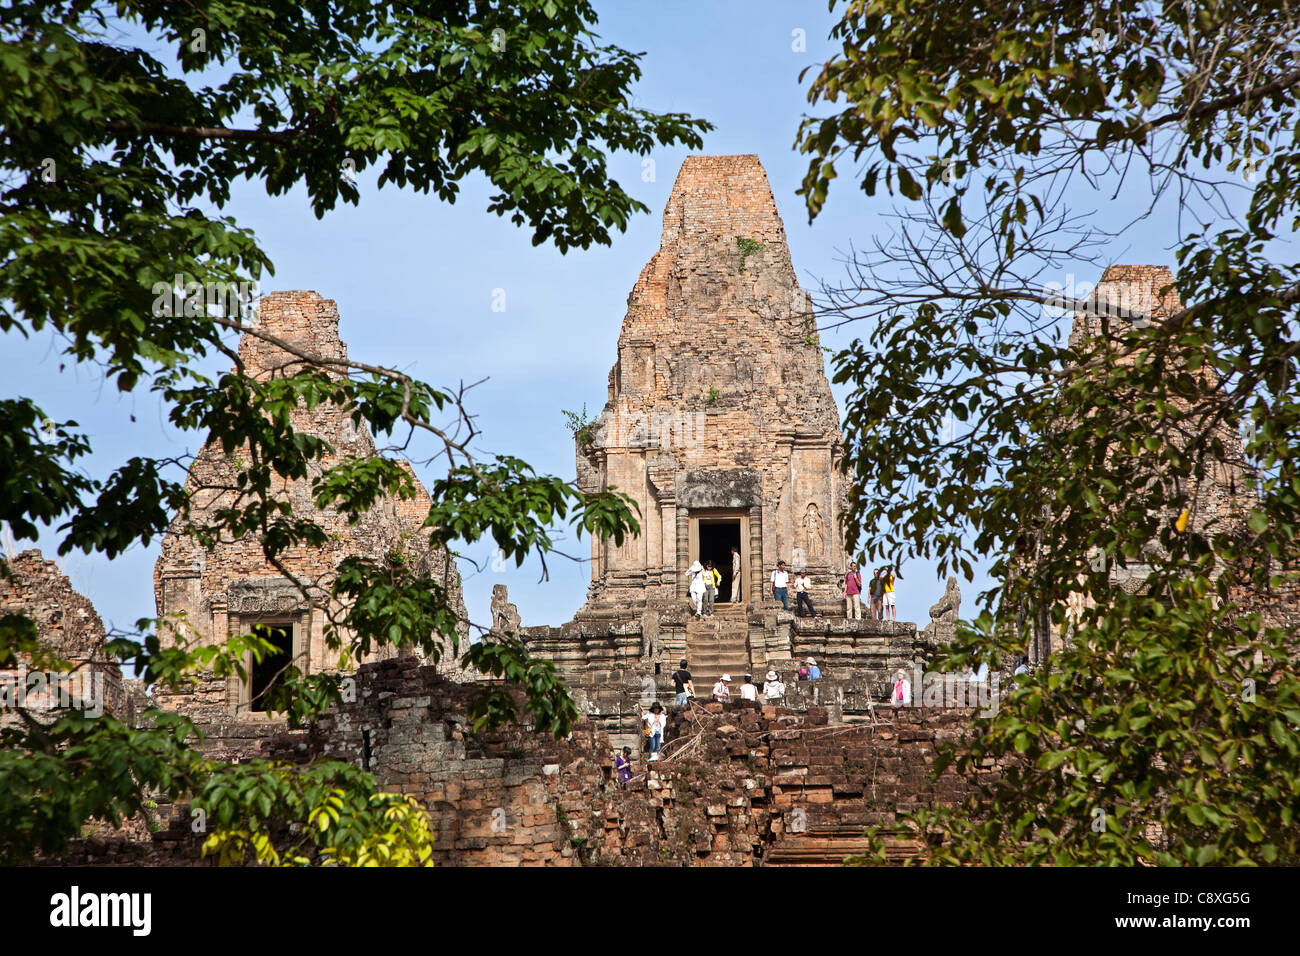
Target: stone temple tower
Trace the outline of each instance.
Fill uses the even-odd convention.
[[[843,535],[839,526],[846,496],[837,466],[841,434],[808,295],[798,284],[770,185],[757,155],[688,157],[682,166],[665,209],[660,249],[645,267],[629,297],[604,409],[589,436],[578,436],[578,481],[586,492],[614,487],[632,496],[641,507],[642,534],[623,543],[594,541],[588,609],[683,601],[688,590],[687,570],[693,561],[712,559],[724,576],[719,598],[731,596],[731,547],[742,555],[738,605],[760,602],[767,578],[779,558],[795,569],[804,565],[828,595],[833,576],[844,571]]]
[[[595,423],[577,433],[577,482],[586,493],[615,489],[631,496],[640,508],[641,533],[620,543],[593,540],[591,580],[585,604],[566,625],[520,627],[531,654],[554,662],[587,714],[615,734],[638,729],[641,709],[658,695],[672,699],[671,671],[685,658],[702,697],[722,674],[763,676],[770,668],[792,682],[797,664],[813,656],[826,673],[852,682],[835,695],[835,706],[853,710],[886,698],[895,668],[923,659],[931,641],[911,623],[846,618],[839,590],[846,564],[841,523],[847,504],[847,480],[839,470],[842,436],[809,297],[798,283],[771,187],[756,155],[687,157],[664,210],[661,246],[642,271],[628,299],[604,407]],[[816,617],[798,617],[769,596],[767,583],[778,560],[810,572]],[[696,618],[688,598],[690,566],[711,559],[723,575],[715,615]],[[740,556],[739,578],[732,601],[732,547]]]

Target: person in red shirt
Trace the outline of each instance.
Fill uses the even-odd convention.
[[[846,605],[846,618],[860,620],[862,616],[861,594],[862,588],[862,580],[856,564],[851,562],[844,580],[844,589]]]

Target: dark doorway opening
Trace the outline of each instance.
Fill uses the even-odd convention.
[[[722,603],[730,602],[731,597],[732,561],[732,548],[740,549],[740,519],[701,519],[699,523],[699,559],[702,563],[710,560],[722,576],[716,601]],[[744,598],[743,591],[738,597]]]
[[[260,662],[254,661],[250,676],[250,710],[256,712],[266,712],[268,691],[278,683],[282,677],[282,672],[292,661],[293,646],[291,625],[255,625],[253,629],[254,634],[271,642],[276,648],[276,652],[264,655]]]

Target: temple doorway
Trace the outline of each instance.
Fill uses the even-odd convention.
[[[263,657],[261,661],[251,660],[249,709],[254,712],[265,712],[267,708],[267,697],[272,688],[280,683],[284,670],[293,662],[293,630],[291,624],[273,625],[258,624],[254,626],[253,633],[270,641],[275,648],[274,652]]]
[[[741,518],[699,518],[698,537],[698,559],[702,562],[711,561],[722,576],[717,598],[720,603],[730,602],[732,577],[732,548],[739,550],[742,556],[742,586],[743,578],[744,554],[741,543]],[[743,603],[745,597],[743,586],[738,596]]]

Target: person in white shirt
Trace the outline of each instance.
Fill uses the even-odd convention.
[[[651,705],[649,712],[645,713],[643,719],[649,730],[650,755],[649,760],[656,761],[660,759],[659,753],[662,745],[666,723],[666,716],[661,705],[657,701]]]
[[[765,701],[770,702],[782,699],[785,692],[785,686],[783,682],[779,680],[779,676],[775,670],[769,670],[766,675],[766,679],[763,688],[763,694]]]
[[[806,572],[800,572],[795,579],[794,586],[796,594],[796,614],[802,618],[805,604],[809,615],[813,617],[817,616],[810,599],[809,592],[812,583]]]
[[[788,611],[788,591],[789,575],[784,561],[778,561],[777,568],[771,576],[771,591],[773,599],[781,602],[784,609]]]
[[[967,678],[968,682],[977,682],[981,683],[987,681],[989,670],[987,662],[981,662],[978,666],[969,672]]]
[[[740,689],[740,695],[743,700],[753,701],[757,702],[757,689],[752,680],[752,675],[745,674],[743,683]]]
[[[695,610],[695,617],[702,617],[703,601],[705,593],[704,570],[703,566],[697,559],[690,567],[687,572],[690,577],[689,594]]]
[[[712,694],[715,701],[724,702],[730,702],[730,693],[728,685],[731,680],[729,674],[724,673],[714,685]]]

